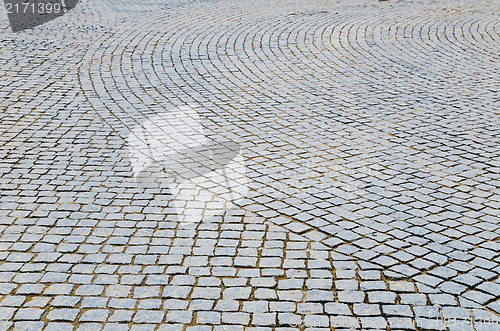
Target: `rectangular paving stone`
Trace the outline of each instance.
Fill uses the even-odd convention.
[[[165,313],[164,311],[157,311],[143,310],[139,310],[135,315],[133,319],[134,324],[135,323],[153,323],[157,324],[161,323],[164,317]]]
[[[70,322],[75,321],[77,316],[79,312],[79,309],[54,309],[49,312],[47,316],[47,319],[51,321],[68,321]]]
[[[21,320],[26,321],[35,321],[40,320],[40,319],[42,315],[45,311],[43,309],[35,308],[20,308],[16,313],[13,320],[17,321]],[[5,309],[7,308],[1,308],[3,309],[1,310]]]
[[[221,323],[221,313],[217,312],[205,311],[201,311],[197,313],[197,322],[198,324],[202,324],[217,325]]]

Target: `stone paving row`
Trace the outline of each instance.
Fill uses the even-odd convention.
[[[0,52],[1,162],[0,227],[0,329],[179,330],[323,330],[370,329],[397,330],[497,330],[500,310],[500,212],[499,40],[499,5],[488,1],[409,2],[347,1],[334,2],[278,1],[110,1],[82,1],[73,11],[32,31],[12,34],[2,22]],[[192,149],[198,136],[224,143],[238,156],[228,169],[193,178],[188,168],[174,168],[161,154],[180,147]],[[229,199],[225,189],[234,184],[243,189]],[[187,126],[191,130],[174,135],[169,132]]]

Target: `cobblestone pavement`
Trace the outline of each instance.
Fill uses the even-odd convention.
[[[393,330],[499,330],[500,318],[500,112],[500,3],[486,0],[450,1],[300,1],[83,0],[73,11],[35,29],[13,34],[2,10],[0,26],[0,329],[93,330],[290,330],[370,329]],[[222,150],[218,166],[200,160]]]

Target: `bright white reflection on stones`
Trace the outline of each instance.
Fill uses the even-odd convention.
[[[235,207],[235,203],[245,197],[248,191],[248,179],[245,175],[245,164],[239,145],[232,141],[213,133],[208,133],[202,124],[202,119],[194,107],[186,106],[157,114],[132,129],[127,139],[134,177],[138,186],[145,189],[156,189],[157,192],[168,193],[172,195],[172,206],[182,222],[198,222],[205,218],[223,214],[227,210]]]

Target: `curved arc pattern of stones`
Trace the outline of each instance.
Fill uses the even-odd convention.
[[[173,107],[194,103],[212,126],[225,129],[227,137],[241,143],[250,163],[254,182],[251,186],[255,195],[272,199],[271,206],[262,203],[253,211],[297,233],[320,231],[319,239],[335,248],[351,245],[363,250],[358,240],[370,240],[385,245],[398,239],[399,230],[429,231],[421,221],[436,218],[429,223],[443,234],[468,225],[466,219],[477,218],[484,223],[487,238],[498,246],[492,192],[484,197],[482,206],[462,207],[458,201],[433,208],[445,214],[436,216],[417,207],[408,207],[404,199],[431,209],[425,204],[401,193],[401,180],[412,179],[432,190],[441,186],[431,181],[445,182],[446,167],[439,163],[455,163],[487,178],[496,166],[477,158],[483,147],[493,158],[496,141],[478,143],[479,152],[470,152],[466,139],[459,139],[454,161],[447,161],[443,156],[459,129],[453,122],[462,122],[475,130],[479,138],[499,137],[498,115],[493,108],[496,93],[489,88],[498,77],[498,70],[484,71],[482,63],[496,63],[500,58],[498,14],[494,5],[479,13],[475,9],[451,10],[441,15],[435,8],[406,13],[404,7],[380,8],[371,15],[359,13],[353,6],[341,14],[336,10],[288,11],[292,18],[256,8],[248,15],[244,9],[228,5],[225,12],[212,10],[208,4],[191,5],[189,10],[162,11],[121,28],[90,48],[80,72],[81,85],[100,116],[123,138],[145,119]],[[321,208],[326,214],[306,215],[317,205],[305,203],[304,209],[287,213],[296,206],[288,202],[276,209],[273,204],[299,195],[306,200],[314,200],[316,195],[297,191],[293,184],[301,183],[303,178],[288,182],[285,174],[273,174],[264,163],[282,170],[289,162],[312,174],[313,181],[322,182],[321,169],[316,172],[316,164],[304,165],[298,156],[298,155],[322,155],[320,168],[327,169],[341,162],[338,177],[356,175],[376,183],[380,179],[394,179],[396,169],[386,168],[387,161],[395,160],[404,164],[421,163],[414,171],[395,180],[395,190],[385,199],[402,203],[392,212],[415,216],[402,219],[368,209],[382,208],[370,194],[340,201],[340,208],[333,195],[317,195],[326,199]],[[376,148],[361,159],[370,173],[350,172],[348,163],[334,159],[336,151],[350,158],[361,153],[366,146]],[[391,270],[386,276],[397,278],[413,278],[450,265],[449,260],[420,269],[408,272]],[[344,215],[337,213],[344,203],[355,205],[358,200],[366,205]],[[475,102],[466,105],[455,97],[476,92]],[[411,241],[410,248],[427,245],[427,238]],[[493,275],[483,281],[492,284],[498,277],[498,262]],[[341,143],[354,145],[352,154],[346,154]],[[440,235],[443,244],[462,239]],[[446,217],[451,213],[459,214],[463,221],[451,220]],[[480,70],[483,80],[475,79],[470,70]],[[338,136],[340,143],[331,140],[329,135],[345,130]],[[356,189],[374,188],[371,183],[363,182]],[[367,233],[355,233],[353,225],[363,227]],[[493,305],[495,297],[480,303]],[[350,253],[356,260],[362,260],[354,250]],[[471,183],[476,190],[484,184]],[[280,179],[286,182],[282,186],[275,186]],[[386,186],[374,185],[378,192]],[[423,260],[417,252],[414,259]],[[431,192],[425,195],[432,202]],[[397,146],[408,141],[408,146]],[[279,154],[280,149],[289,155]]]

